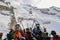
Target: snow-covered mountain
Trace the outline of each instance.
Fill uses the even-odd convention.
[[[16,19],[17,22],[18,20],[17,21],[18,17],[31,18],[35,18],[35,20],[37,20],[43,29],[43,27],[46,27],[48,32],[49,32],[50,34],[51,30],[55,30],[57,33],[58,34],[60,35],[60,30],[59,32],[60,28],[60,8],[54,6],[47,8],[40,8],[34,7],[30,5],[26,4],[19,4],[19,1],[17,6],[17,2],[15,1],[9,1],[7,1],[11,3],[8,5],[2,2],[0,2],[0,6],[1,5],[8,7],[13,6],[15,8],[14,11]],[[8,30],[7,28],[9,28],[8,24],[10,21],[11,16],[11,12],[7,10],[6,11],[4,10],[0,10],[0,31],[1,29],[0,33],[1,32],[5,33],[3,38],[4,38],[6,33],[7,31],[8,33],[7,29]],[[25,28],[26,26],[26,22],[27,21],[23,22]],[[31,8],[32,14],[29,13],[29,12]],[[32,21],[28,22],[30,21],[27,22],[31,23]],[[13,2],[14,2],[16,3],[14,4]],[[29,25],[28,25],[28,26],[32,27]],[[10,6],[10,4],[11,4],[11,5]],[[31,25],[32,25],[33,24],[31,24]],[[6,32],[5,32],[5,31],[6,31]]]

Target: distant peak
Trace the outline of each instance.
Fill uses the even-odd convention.
[[[60,9],[59,7],[53,6],[49,8]]]

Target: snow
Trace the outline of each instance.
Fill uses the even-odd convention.
[[[43,30],[43,27],[46,27],[48,32],[49,32],[50,35],[51,30],[55,30],[57,33],[58,34],[60,35],[60,30],[59,32],[60,28],[60,11],[59,13],[60,9],[59,8],[52,6],[54,7],[46,8],[50,10],[48,11],[44,10],[44,7],[42,10],[44,11],[43,14],[41,10],[42,9],[39,9],[30,5],[20,4],[20,2],[24,3],[22,1],[14,0],[15,1],[9,0],[5,0],[11,3],[11,7],[12,6],[17,9],[14,9],[15,16],[17,21],[18,22],[17,18],[18,20],[18,17],[31,18],[35,18],[35,20],[37,20],[41,26]],[[0,13],[0,32],[3,32],[4,33],[3,38],[3,39],[6,38],[6,34],[9,32],[8,28],[9,28],[8,24],[10,21],[10,16],[3,15]],[[29,21],[26,20],[22,21],[22,22],[24,26],[24,28],[27,28],[27,26],[31,27],[32,27],[33,21],[31,20]],[[9,14],[10,15],[10,12],[6,11],[0,11],[1,12],[3,12],[5,14]],[[29,14],[29,10],[31,7],[32,11],[32,14]],[[49,12],[47,14],[44,12]],[[57,13],[54,15],[52,14]],[[5,4],[4,3],[4,5],[5,5]],[[57,10],[58,10],[58,11],[57,12]],[[27,25],[27,24],[28,24],[29,25]],[[1,26],[2,26],[2,27],[1,28]]]
[[[8,6],[2,2],[0,2],[0,5]]]
[[[10,16],[6,16],[2,15],[1,14],[0,12],[0,32],[4,33],[3,34],[3,39],[6,38],[6,34],[10,31],[8,30],[9,28],[8,24],[10,20]],[[7,12],[8,14],[8,11]],[[6,12],[5,11],[5,13],[6,13]]]

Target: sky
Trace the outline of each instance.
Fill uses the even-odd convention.
[[[30,4],[39,8],[48,8],[52,6],[60,7],[60,0],[24,0],[22,1],[28,4]]]
[[[27,4],[31,4],[33,6],[40,8],[48,8],[52,6],[60,7],[60,0],[13,0],[15,1],[11,0],[7,0],[10,1],[13,3],[14,6],[16,3],[16,6],[21,4],[22,3]]]
[[[16,3],[16,6],[21,4],[22,3],[27,4],[31,4],[33,6],[40,8],[48,8],[52,6],[60,7],[60,0],[8,0],[12,2],[12,5],[15,5]]]

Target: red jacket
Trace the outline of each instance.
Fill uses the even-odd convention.
[[[60,38],[53,38],[53,40],[60,40]]]
[[[0,37],[4,36],[3,35],[3,33],[0,33]]]
[[[53,40],[60,40],[60,37],[57,35],[56,34],[53,38]]]
[[[26,39],[27,40],[29,40],[28,35],[25,31],[24,36]]]

